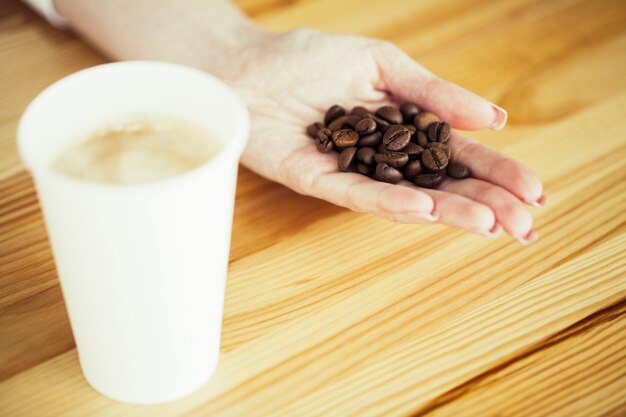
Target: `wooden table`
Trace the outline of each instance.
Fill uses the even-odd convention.
[[[543,180],[550,205],[534,212],[541,239],[527,248],[506,237],[490,240],[441,226],[403,226],[293,193],[242,168],[240,172],[226,302],[221,363],[214,377],[200,391],[180,401],[153,407],[135,407],[116,403],[96,394],[82,377],[35,191],[16,154],[15,129],[22,110],[41,89],[68,73],[105,61],[73,35],[52,29],[15,0],[0,4],[0,416],[423,416],[542,416],[626,416],[626,123],[626,3],[622,0],[512,0],[493,2],[470,0],[416,1],[240,0],[245,10],[266,27],[282,30],[302,26],[383,37],[393,41],[440,75],[476,91],[508,109],[511,121],[503,132],[476,132],[477,138],[527,163]]]

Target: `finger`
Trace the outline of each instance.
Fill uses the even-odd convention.
[[[438,215],[440,223],[468,230],[468,231],[488,236],[493,236],[497,235],[499,231],[496,226],[496,218],[494,213],[490,207],[486,205],[461,195],[445,191],[421,188],[410,185],[405,188],[413,188],[421,190],[432,198],[435,204],[434,210],[434,214]]]
[[[454,84],[441,79],[417,63],[393,44],[384,42],[374,47],[374,56],[380,69],[384,88],[388,89],[397,101],[411,101],[436,114],[456,128],[473,130],[486,127],[498,130],[502,129],[506,123],[507,115],[505,110],[475,94]]]
[[[311,195],[325,199],[337,205],[349,208],[355,211],[370,212],[379,216],[401,223],[411,223],[432,222],[437,220],[437,216],[432,214],[434,207],[434,203],[431,197],[420,190],[397,186],[392,184],[376,181],[357,173],[331,172],[319,176],[311,180],[305,187]]]
[[[523,204],[513,195],[503,188],[481,180],[470,178],[461,180],[447,179],[441,184],[440,189],[461,195],[481,203],[490,207],[494,213],[497,224],[502,226],[506,232],[523,244],[528,244],[537,239],[538,235],[532,228],[533,222],[532,216]]]
[[[453,159],[469,167],[472,177],[480,179],[501,186],[528,204],[539,207],[545,204],[546,198],[542,195],[543,187],[539,179],[531,170],[521,163],[481,143],[457,133],[453,132],[448,144],[453,155]]]
[[[397,187],[391,184],[375,181],[361,174],[340,172],[337,166],[337,156],[333,154],[319,154],[314,146],[306,145],[297,148],[284,158],[278,169],[275,179],[300,193],[314,196],[356,211],[369,212],[400,222],[407,223],[437,220],[431,214],[434,204],[431,198],[426,194],[415,189],[409,189],[405,187]]]
[[[300,193],[314,196],[355,211],[370,212],[382,217],[401,223],[439,222],[485,235],[494,234],[495,216],[490,207],[463,196],[442,191],[419,188],[405,181],[398,185],[376,181],[360,174],[339,172],[337,166],[336,156],[331,154],[320,154],[308,145],[295,150],[283,162],[280,167],[279,181]]]

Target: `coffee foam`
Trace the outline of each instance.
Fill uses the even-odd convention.
[[[205,129],[190,122],[169,117],[144,117],[121,122],[97,130],[85,140],[61,153],[51,166],[53,170],[64,175],[81,180],[114,184],[137,184],[161,180],[179,175],[194,169],[211,159],[220,149],[220,143],[211,137]]]

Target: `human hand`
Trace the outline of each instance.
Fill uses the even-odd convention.
[[[395,185],[375,181],[359,174],[339,172],[335,155],[318,153],[314,144],[305,134],[305,126],[320,119],[331,104],[340,104],[347,108],[360,105],[372,110],[383,105],[411,101],[436,114],[458,129],[501,128],[506,120],[506,113],[480,97],[436,77],[389,43],[369,38],[337,35],[309,30],[299,30],[277,35],[263,31],[226,0],[160,1],[157,8],[152,0],[136,0],[130,9],[124,0],[55,0],[55,4],[75,29],[114,59],[155,59],[181,63],[201,68],[225,80],[237,89],[248,105],[252,116],[251,138],[242,158],[242,163],[258,173],[306,195],[311,195],[354,210],[370,212],[397,222],[413,223],[437,221],[487,235],[495,235],[502,228],[523,243],[530,243],[537,237],[532,228],[532,217],[523,204],[543,205],[542,185],[535,175],[523,165],[458,133],[454,133],[448,143],[455,159],[469,166],[473,177],[461,180],[447,179],[435,190],[421,189],[405,181]]]
[[[440,222],[489,236],[496,235],[503,229],[522,243],[530,243],[538,237],[532,228],[533,218],[523,204],[543,205],[542,185],[536,176],[524,165],[455,131],[448,143],[454,159],[468,166],[473,178],[459,180],[448,178],[435,190],[420,188],[406,181],[394,185],[373,180],[360,174],[339,172],[336,155],[318,153],[313,141],[306,136],[305,127],[315,121],[322,120],[326,109],[336,103],[348,108],[358,105],[371,109],[384,105],[411,101],[436,114],[456,128],[473,129],[488,127],[500,130],[506,121],[506,113],[479,96],[438,78],[419,65],[393,45],[374,39],[330,34],[309,30],[298,30],[270,38],[245,51],[227,79],[246,101],[252,116],[252,129],[249,143],[242,157],[242,163],[257,173],[285,185],[302,194],[314,196],[357,211],[368,212],[401,223]]]

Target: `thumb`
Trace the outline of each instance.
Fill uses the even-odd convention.
[[[374,53],[381,75],[384,86],[393,96],[398,101],[409,101],[414,102],[426,110],[433,112],[456,128],[472,130],[486,127],[496,130],[502,129],[506,123],[507,115],[505,110],[472,92],[454,84],[441,79],[417,63],[392,43],[383,42],[375,46]]]

